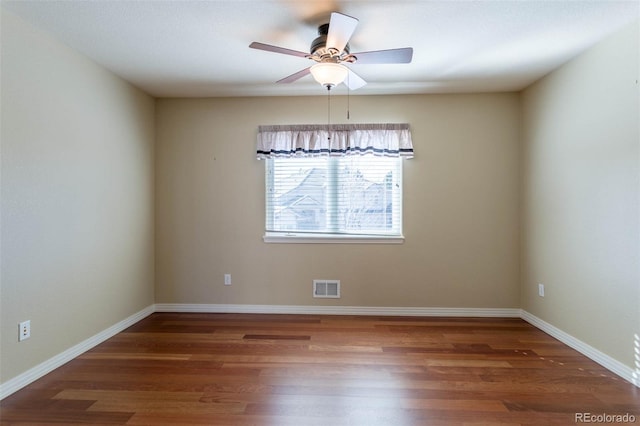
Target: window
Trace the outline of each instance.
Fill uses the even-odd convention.
[[[266,227],[265,242],[371,242],[402,243],[402,159],[413,159],[413,147],[409,125],[405,123],[363,123],[329,125],[270,125],[258,127],[256,157],[266,161]]]
[[[266,159],[266,230],[265,241],[271,242],[297,239],[332,240],[339,239],[352,240],[358,238],[366,240],[388,239],[390,243],[402,240],[402,159],[398,157],[354,156],[335,157],[304,157],[272,158]]]

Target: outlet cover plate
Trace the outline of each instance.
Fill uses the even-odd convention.
[[[19,341],[22,341],[27,339],[30,338],[30,320],[28,320],[19,323]]]

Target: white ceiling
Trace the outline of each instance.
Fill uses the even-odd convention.
[[[250,49],[247,45],[255,41],[307,52],[320,23],[328,22],[330,11],[337,11],[358,18],[360,22],[350,43],[352,52],[405,47],[414,47],[413,63],[398,65],[351,65],[352,69],[370,83],[353,94],[422,93],[509,91],[521,89],[640,16],[640,2],[607,0],[488,1],[329,1],[258,0],[164,1],[59,1],[2,0],[2,7],[43,29],[150,94],[159,97],[185,97],[325,94],[324,89],[307,76],[291,85],[275,84],[277,80],[311,65],[307,59]],[[347,93],[342,84],[335,93]]]

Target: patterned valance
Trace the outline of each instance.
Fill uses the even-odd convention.
[[[278,157],[308,157],[358,155],[368,155],[409,158],[413,158],[413,147],[409,127],[407,123],[393,124],[342,124],[322,125],[281,125],[259,126],[257,141],[257,159],[264,159]]]

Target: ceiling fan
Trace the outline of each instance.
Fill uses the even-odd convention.
[[[249,47],[256,49],[305,58],[315,61],[317,63],[282,79],[276,83],[291,83],[311,73],[316,81],[329,89],[344,82],[350,90],[355,90],[366,85],[366,81],[342,63],[357,64],[389,64],[410,63],[414,52],[411,47],[403,48],[351,53],[348,43],[359,21],[353,17],[339,13],[333,11],[330,18],[330,22],[319,26],[318,31],[318,36],[311,44],[309,53],[289,49],[253,41]]]

